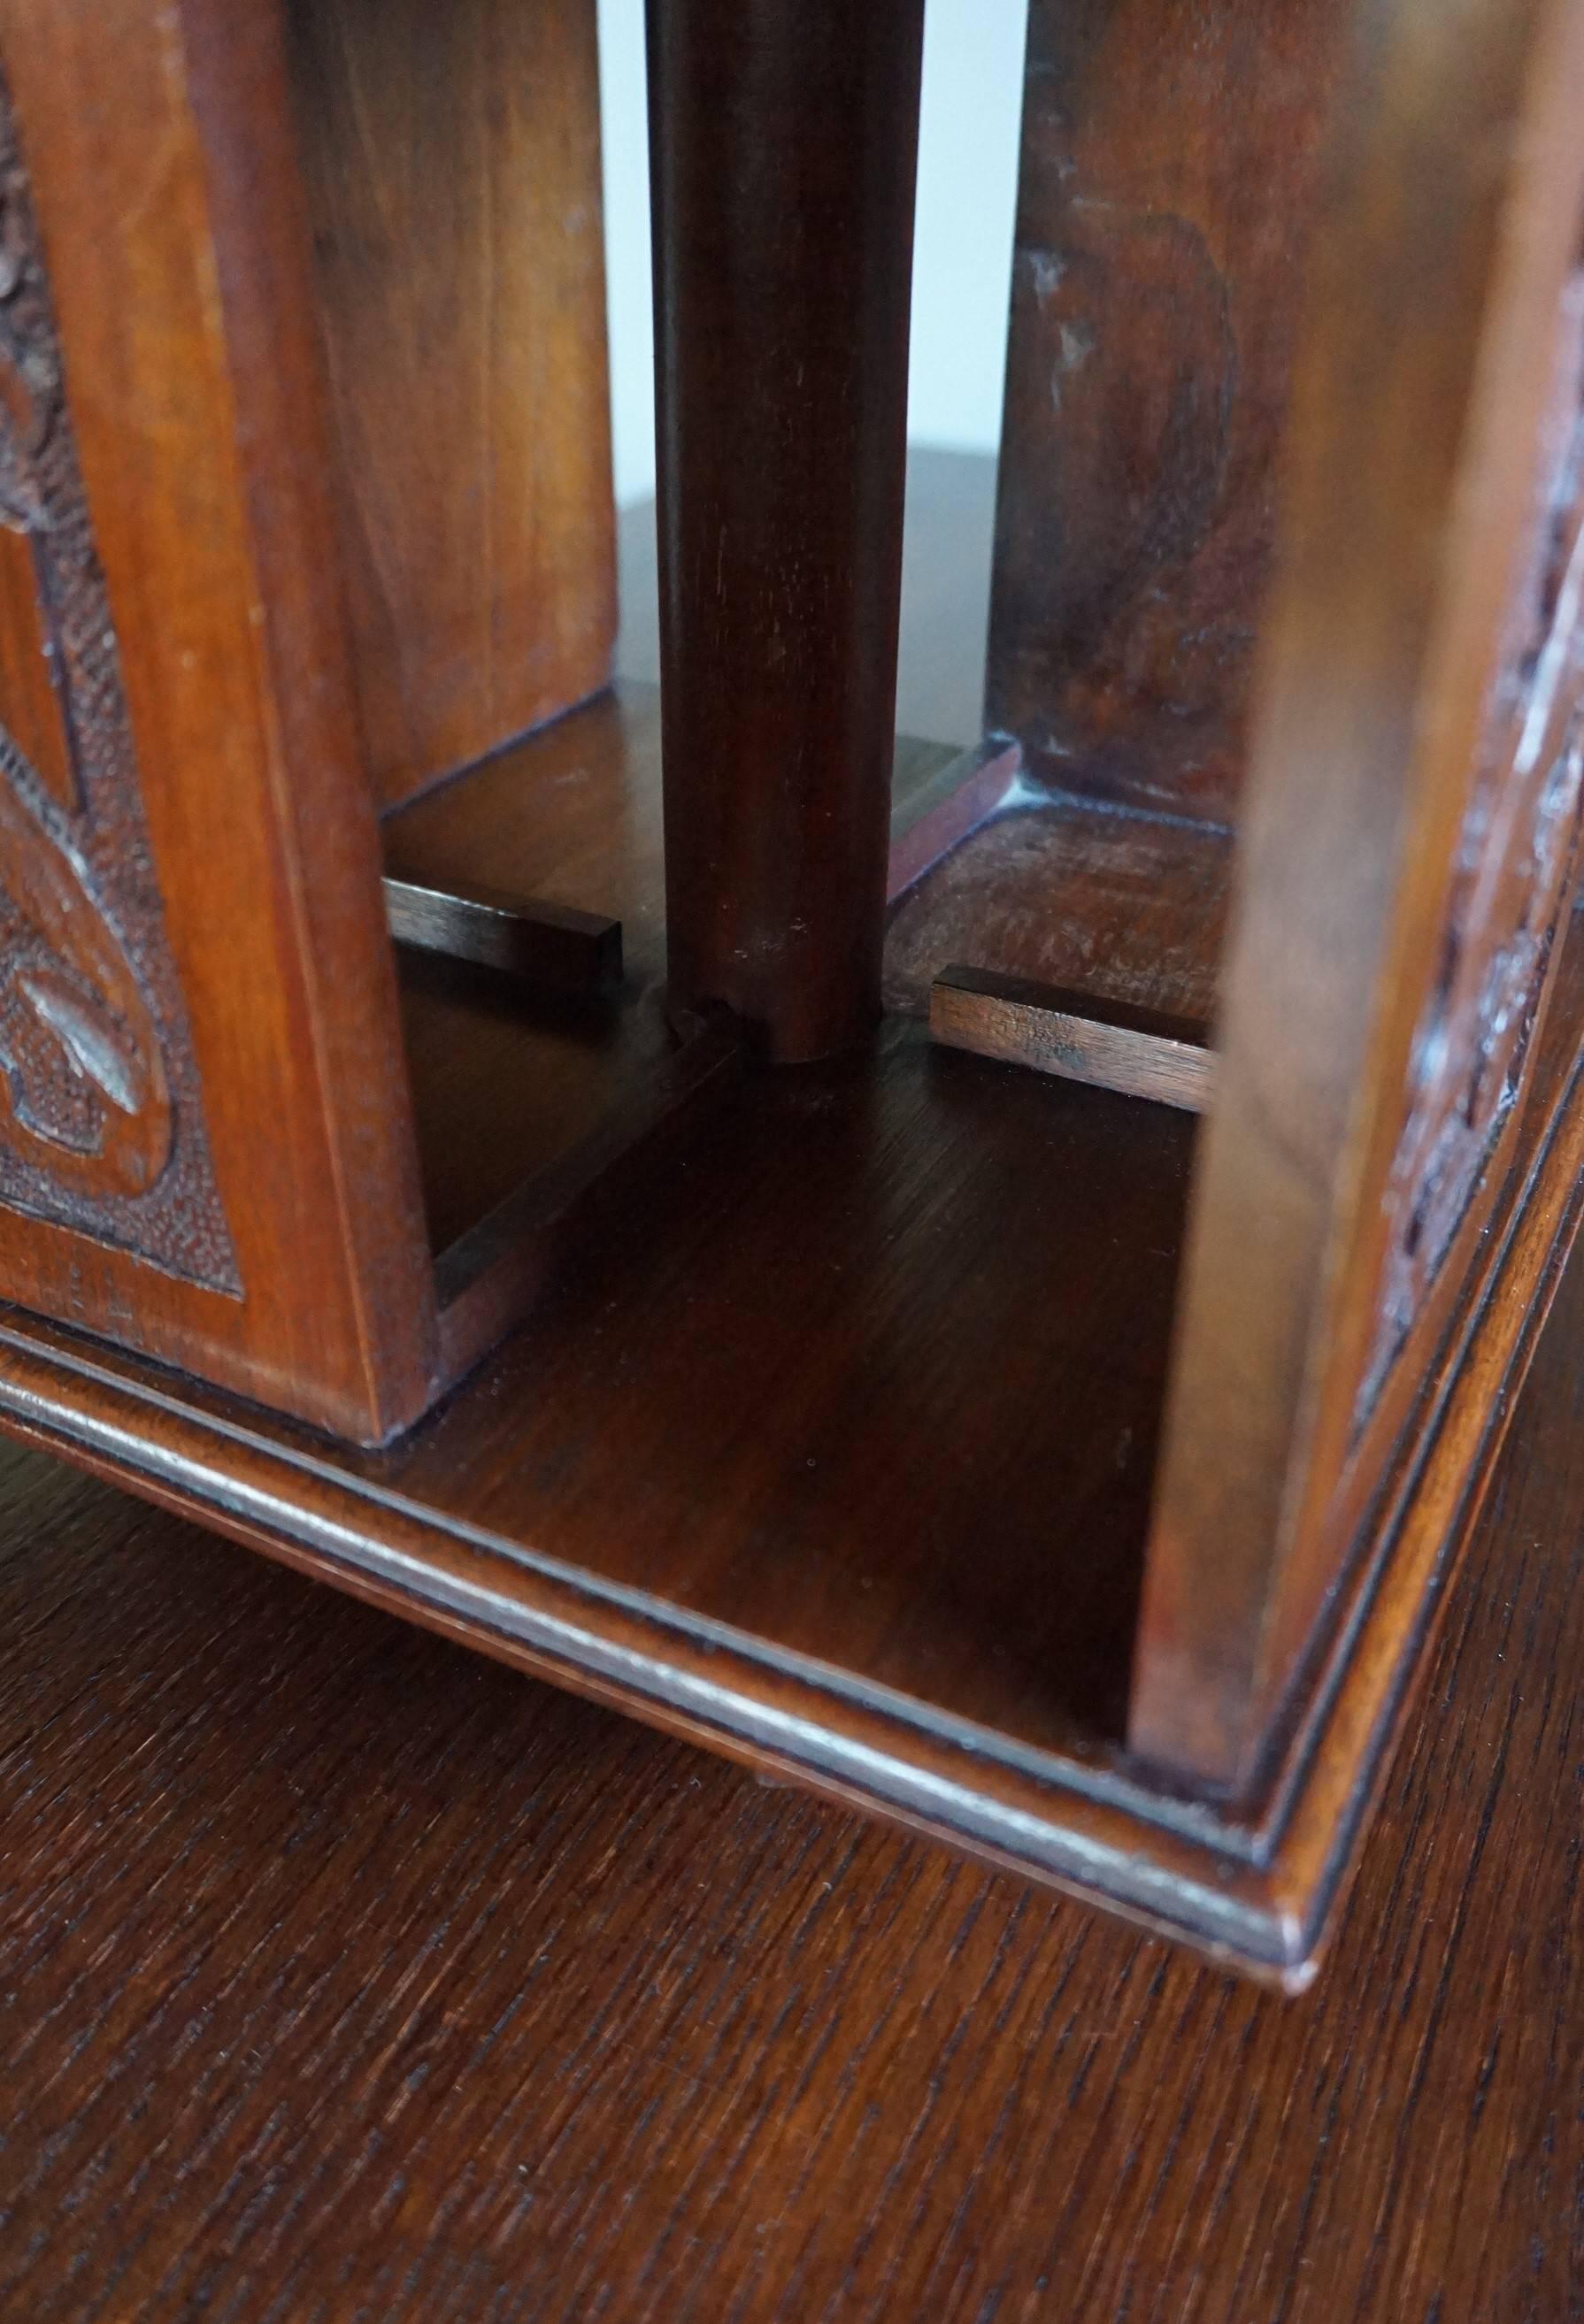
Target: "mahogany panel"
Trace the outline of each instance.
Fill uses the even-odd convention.
[[[1272,572],[1278,480],[1316,180],[1345,10],[1333,0],[1032,0],[987,678],[987,724],[1022,742],[1031,779],[1213,821],[1233,817],[1242,781],[1255,646]]]
[[[382,802],[393,803],[602,687],[609,678],[616,604],[594,0],[528,6],[508,0],[286,0],[292,106],[313,232],[315,305],[328,358],[338,533],[351,608],[354,678],[371,770]]]
[[[1415,1034],[1401,1133],[1385,1192],[1391,1223],[1369,1363],[1360,1391],[1358,1424],[1366,1420],[1444,1263],[1474,1189],[1523,1088],[1527,1048],[1544,1003],[1561,899],[1572,883],[1584,752],[1579,684],[1584,660],[1584,268],[1577,269],[1563,295],[1553,403],[1542,435],[1541,473],[1522,580],[1513,600],[1491,688],[1475,777],[1459,835],[1436,975]]]
[[[922,0],[893,0],[855,11],[795,0],[652,0],[649,22],[658,398],[661,619],[667,798],[665,834],[671,988],[681,1005],[714,1001],[732,1006],[773,1058],[792,1062],[830,1055],[867,1039],[879,1017],[903,527],[909,299]]]
[[[1407,0],[1356,24],[1295,401],[1290,549],[1274,612],[1219,1028],[1221,1089],[1200,1163],[1130,1731],[1137,1746],[1210,1782],[1248,1783],[1356,1542],[1350,1522],[1379,1476],[1345,1481],[1351,1443],[1380,1367],[1382,1274],[1394,1217],[1405,1232],[1422,1187],[1393,1179],[1405,1109],[1463,1117],[1473,1167],[1455,1171],[1466,1195],[1503,1168],[1491,1135],[1513,1114],[1569,859],[1579,762],[1566,710],[1578,614],[1558,572],[1535,597],[1532,575],[1555,564],[1557,431],[1559,309],[1575,378],[1571,301],[1581,161],[1573,128],[1584,97],[1584,21],[1569,6],[1492,7],[1457,16]],[[1478,1245],[1472,1213],[1448,1268],[1471,1262]],[[1484,1083],[1465,1048],[1471,1031],[1493,1066]],[[1517,704],[1511,648],[1515,604],[1523,641]],[[1485,961],[1464,996],[1463,955]]]
[[[235,1250],[218,1197],[193,1047],[153,880],[116,640],[86,499],[49,283],[8,87],[0,78],[0,508],[5,525],[0,625],[0,1196],[13,1210],[64,1226],[190,1283],[235,1295],[239,1290]]]
[[[23,1079],[57,1090],[53,1208],[42,1217],[36,1139],[6,1131],[0,1277],[5,1294],[366,1440],[412,1418],[431,1391],[434,1319],[374,820],[353,712],[308,280],[309,236],[295,172],[276,18],[191,0],[151,20],[136,0],[5,0],[0,33],[29,191],[24,208],[14,161],[5,184],[9,328],[36,330],[47,305],[58,345],[62,426],[32,461],[32,482],[70,521],[48,550],[82,808],[68,817],[42,782],[9,771],[6,892],[36,932],[25,1015],[11,979],[13,1037],[35,1043]],[[16,427],[28,417],[11,396],[5,410],[14,493]],[[72,1184],[99,1213],[60,1214]]]

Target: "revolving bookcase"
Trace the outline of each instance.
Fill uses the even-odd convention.
[[[593,8],[286,0],[237,16],[214,0],[0,0],[0,1421],[211,1526],[534,1671],[1298,1986],[1310,1975],[1579,1214],[1584,941],[1575,927],[1584,534],[1584,13],[1570,0],[1209,8],[1032,0],[983,738],[970,752],[894,736],[921,1],[652,0],[649,40],[659,403],[661,688],[611,681],[615,596]]]

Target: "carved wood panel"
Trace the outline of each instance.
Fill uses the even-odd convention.
[[[1392,1222],[1376,1333],[1360,1397],[1357,1418],[1366,1419],[1394,1360],[1429,1296],[1522,1088],[1526,1058],[1559,925],[1570,894],[1584,764],[1584,712],[1577,701],[1580,598],[1584,592],[1584,265],[1564,296],[1557,382],[1524,577],[1515,601],[1492,693],[1483,755],[1461,831],[1437,979],[1415,1038],[1408,1115],[1386,1191]]]
[[[171,1274],[229,1293],[240,1288],[206,1139],[197,1070],[166,936],[139,789],[115,633],[81,478],[43,259],[8,88],[0,72],[0,1203],[126,1251]]]

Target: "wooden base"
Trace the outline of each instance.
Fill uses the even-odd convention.
[[[1574,930],[1531,1105],[1483,1260],[1430,1371],[1388,1494],[1368,1515],[1327,1646],[1257,1797],[1234,1804],[1189,1795],[1128,1755],[1121,1739],[1195,1123],[1189,1115],[931,1048],[922,1027],[900,1017],[865,1061],[717,1084],[705,1121],[683,1107],[639,1174],[616,1167],[561,1215],[532,1319],[404,1442],[361,1453],[14,1310],[0,1327],[0,1403],[7,1426],[290,1563],[581,1692],[1107,1906],[1295,1988],[1306,1981],[1579,1213],[1584,1105],[1566,1033],[1584,1001],[1584,944]],[[1003,899],[986,924],[1000,965],[1079,984],[1085,958],[1116,981],[1144,922],[1177,925],[1146,1003],[1198,1015],[1224,890],[1203,837],[1065,806],[993,820],[904,900],[893,925],[890,982],[919,1010],[966,887]],[[420,979],[409,991],[409,1030],[436,1249],[454,1249],[521,1176],[541,1065],[591,1111],[661,1035],[653,1013],[630,1001],[594,1029]],[[644,745],[598,757],[570,720],[552,747],[583,779],[556,787],[532,753],[410,809],[403,841],[427,833],[430,869],[462,877],[494,828],[496,881],[624,920],[631,976],[656,959]],[[1111,871],[1089,882],[1091,921],[1054,901],[1022,947],[1017,885],[1044,852]],[[542,799],[574,798],[561,865],[534,864],[533,816],[505,862],[505,835],[529,784]],[[642,697],[601,715],[647,733]],[[969,1393],[993,1364],[997,1395]]]

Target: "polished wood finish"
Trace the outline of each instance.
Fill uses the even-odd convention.
[[[5,703],[9,740],[47,798],[70,814],[79,806],[81,788],[71,733],[73,678],[57,643],[50,613],[51,586],[64,595],[72,577],[51,571],[62,545],[58,527],[43,524],[45,490],[64,498],[80,493],[80,475],[60,473],[43,491],[28,454],[21,461],[9,460],[0,510],[0,699]],[[37,279],[30,289],[24,274],[9,295],[5,395],[30,455],[50,435],[54,438],[55,466],[60,473],[76,468],[74,438],[60,420],[58,358],[49,362],[52,390],[41,396],[15,363],[25,327],[15,310],[39,300]],[[18,223],[17,213],[30,208],[24,171],[11,133],[5,162],[8,209],[17,240],[32,230]],[[46,312],[32,335],[36,346],[48,346],[54,334]]]
[[[0,1284],[11,1295],[364,1443],[409,1427],[531,1296],[570,1188],[669,1112],[691,1079],[663,1026],[636,1075],[539,1151],[492,1139],[505,1184],[443,1238],[426,1231],[419,1130],[381,881],[374,791],[407,790],[604,678],[614,619],[591,15],[460,7],[440,27],[382,10],[262,11],[243,36],[206,0],[179,9],[153,44],[134,0],[116,16],[17,4],[0,22],[16,101],[6,98],[0,440],[6,542],[0,613],[19,736],[0,735],[0,843],[8,889]],[[619,986],[618,929],[545,901],[533,943],[542,988]],[[451,950],[524,959],[478,881],[449,916]],[[455,148],[448,211],[421,196],[412,166]],[[575,460],[560,441],[585,392],[597,408]],[[451,320],[467,394],[433,358]],[[555,640],[598,645],[576,683]],[[525,403],[517,361],[531,340],[543,376]],[[412,265],[405,250],[422,205],[435,235]],[[405,738],[390,761],[382,703]]]
[[[369,772],[389,805],[603,687],[610,675],[616,608],[596,27],[593,0],[525,6],[505,0],[286,0],[293,114],[313,232],[316,306],[329,370],[339,540],[351,611],[354,672]]]
[[[157,38],[136,0],[94,6],[5,0],[0,32],[32,227],[23,272],[48,302],[59,348],[61,429],[69,424],[83,489],[71,539],[92,528],[66,626],[105,658],[83,698],[101,724],[77,738],[85,800],[69,829],[23,805],[8,824],[30,863],[27,911],[42,950],[43,1024],[97,1070],[106,1103],[143,1142],[62,1121],[59,1188],[88,1139],[113,1176],[74,1218],[36,1198],[0,1218],[0,1286],[5,1295],[366,1442],[412,1421],[432,1392],[435,1317],[371,799],[365,781],[343,625],[308,256],[279,29],[273,14],[189,0],[162,14]],[[23,196],[14,176],[5,187],[8,268],[23,250]],[[175,1144],[162,1148],[160,1088],[170,1090]],[[111,631],[92,627],[92,588],[102,588]],[[151,1237],[162,1205],[182,1248]]]
[[[0,85],[0,511],[5,525],[3,662],[12,724],[0,734],[0,845],[5,884],[0,1184],[11,1206],[119,1246],[187,1279],[236,1292],[236,1257],[216,1187],[190,1029],[171,960],[159,895],[147,872],[148,840],[115,632],[86,495],[49,278],[9,91]]]
[[[1216,1061],[1201,1024],[972,968],[954,965],[940,973],[931,986],[929,1024],[932,1040],[949,1047],[1198,1113],[1213,1103]]]
[[[1579,799],[1577,600],[1552,566],[1568,567],[1572,519],[1554,500],[1579,424],[1577,305],[1570,294],[1583,179],[1584,16],[1567,1],[1447,14],[1407,1],[1355,26],[1297,385],[1287,558],[1273,615],[1218,1031],[1220,1084],[1199,1176],[1141,1629],[1131,1736],[1139,1748],[1209,1782],[1249,1784],[1318,1638],[1401,1432],[1370,1426],[1385,1268],[1404,1115],[1425,1104],[1469,1121],[1474,1162],[1439,1240],[1448,1296],[1476,1258],[1486,1222],[1473,1195],[1501,1183],[1532,1045],[1506,1035],[1541,1012]],[[1491,1021],[1437,1001],[1448,963],[1472,945],[1500,975]],[[1458,906],[1459,867],[1494,868],[1509,844],[1527,867],[1515,885]],[[1394,1326],[1409,1398],[1444,1326],[1444,1301],[1427,1307],[1420,1342]],[[1407,230],[1434,184],[1435,233]],[[1560,370],[1566,425],[1553,429]]]
[[[1032,0],[987,683],[988,728],[1022,742],[1031,779],[1209,821],[1233,819],[1243,782],[1255,659],[1275,551],[1280,475],[1312,218],[1336,65],[1349,12],[1333,0],[1203,0],[1190,13],[1151,0]]]
[[[792,0],[653,0],[649,14],[660,474],[660,596],[665,730],[669,980],[678,1002],[729,1004],[774,1060],[811,1060],[862,1043],[878,1022],[902,543],[908,312],[922,0],[890,0],[855,12]],[[752,449],[723,415],[753,409]]]
[[[743,1059],[740,1029],[728,1011],[718,1008],[690,1014],[674,1011],[650,1035],[653,1055],[645,1071],[625,1078],[583,1133],[514,1183],[505,1195],[444,1249],[437,1263],[443,1370],[448,1379],[457,1379],[494,1347],[555,1277],[565,1242],[578,1249],[580,1202],[608,1179],[627,1185],[635,1161],[654,1164],[662,1136],[687,1114],[696,1114],[700,1093],[735,1071]]]
[[[0,1472],[0,2308],[36,2324],[149,2316],[376,2316],[398,2324],[734,2317],[742,2324],[983,2324],[987,2317],[1139,2324],[1563,2324],[1584,2306],[1577,1700],[1584,1659],[1584,1439],[1578,1415],[1584,1270],[1564,1283],[1427,1677],[1426,1704],[1391,1775],[1324,1980],[1296,2004],[833,1806],[809,1800],[324,1591],[51,1462],[11,1450]]]

